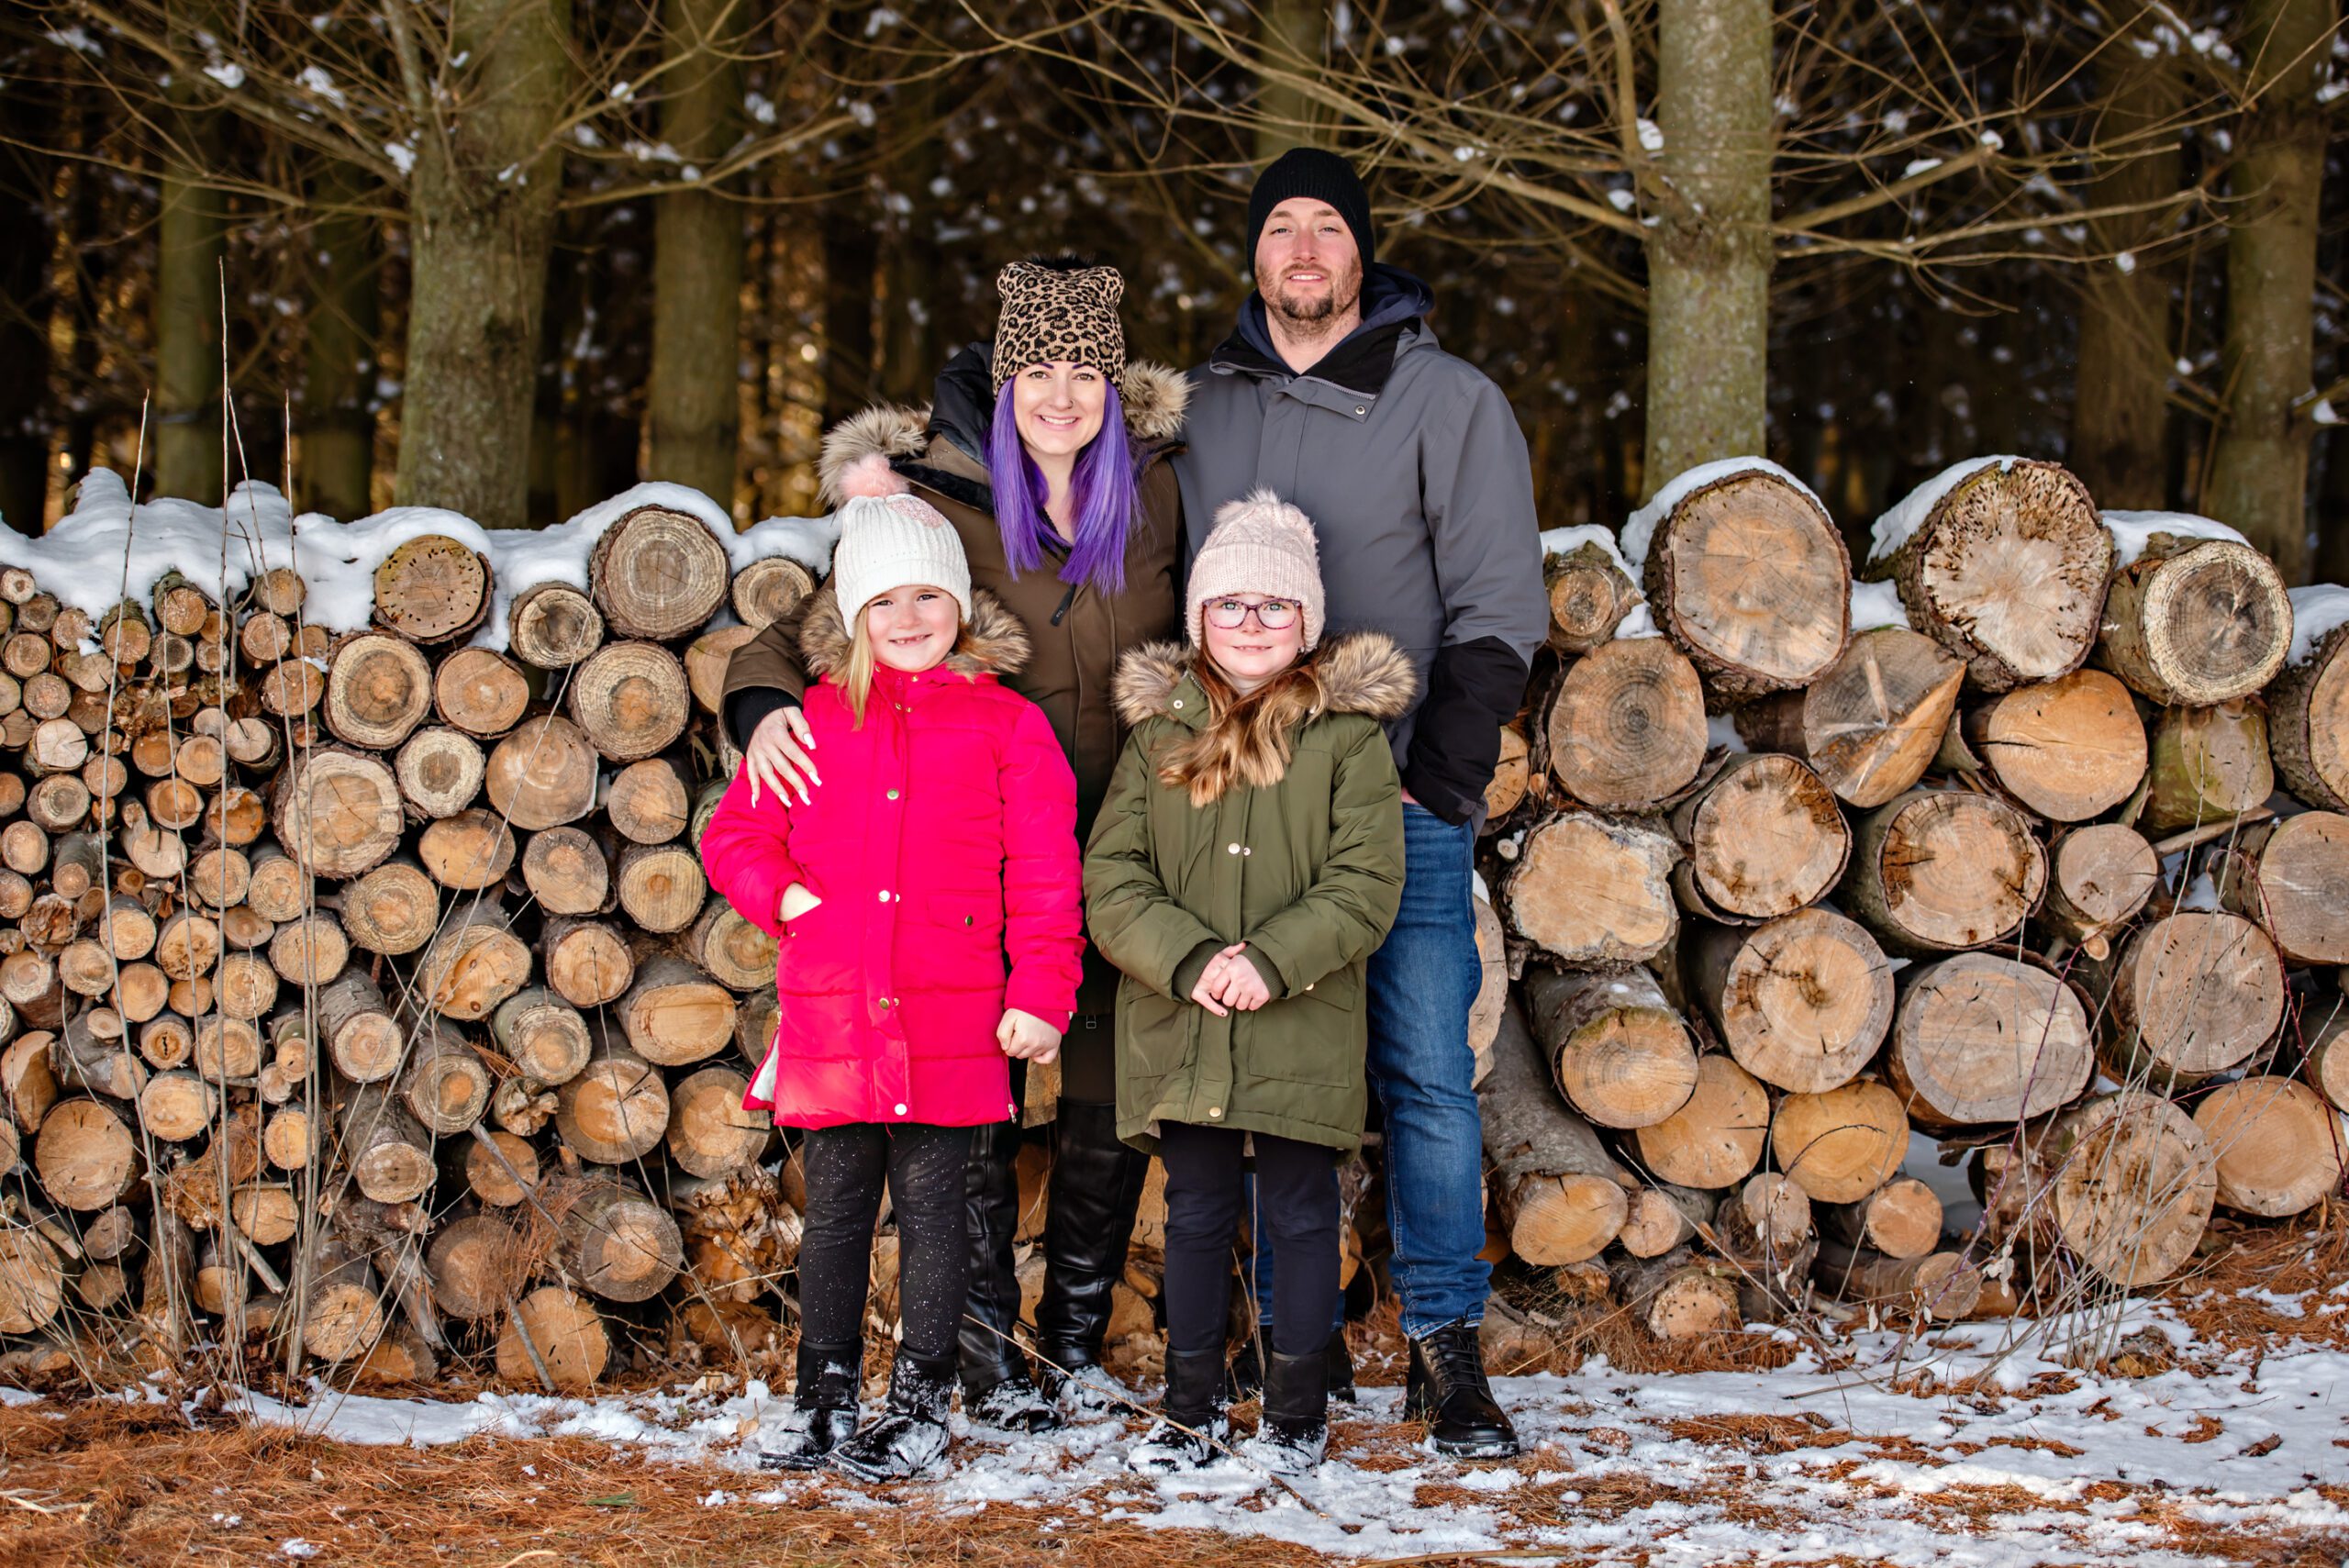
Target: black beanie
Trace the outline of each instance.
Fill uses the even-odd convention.
[[[1375,261],[1375,231],[1365,190],[1350,162],[1336,154],[1316,148],[1295,148],[1281,155],[1260,174],[1250,195],[1250,248],[1252,256],[1272,211],[1284,200],[1300,197],[1323,201],[1337,212],[1351,231],[1365,270]]]

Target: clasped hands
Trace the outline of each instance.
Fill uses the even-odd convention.
[[[1270,990],[1252,961],[1243,956],[1247,944],[1241,940],[1221,950],[1209,962],[1191,993],[1190,999],[1220,1018],[1234,1008],[1252,1011],[1264,1007],[1271,999]]]

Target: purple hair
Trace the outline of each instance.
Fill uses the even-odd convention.
[[[1123,561],[1130,523],[1140,503],[1135,467],[1118,391],[1107,386],[1101,429],[1076,457],[1070,482],[1074,534],[1058,577],[1073,584],[1086,584],[1106,595],[1123,591]],[[1047,486],[1042,474],[1027,453],[1019,433],[1008,384],[998,395],[986,446],[996,517],[1008,565],[1015,576],[1046,566],[1048,542],[1057,544],[1063,537],[1046,512]]]

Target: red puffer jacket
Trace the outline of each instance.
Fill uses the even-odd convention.
[[[981,593],[962,653],[918,675],[877,666],[863,727],[857,728],[835,677],[847,658],[848,634],[828,589],[808,612],[802,642],[810,670],[826,677],[805,696],[822,781],[805,806],[763,790],[752,806],[747,774],[739,771],[699,843],[709,880],[743,917],[778,938],[779,1030],[744,1106],[774,1111],[777,1124],[808,1128],[863,1122],[981,1125],[1016,1115],[996,1028],[1008,1006],[1064,1029],[1074,1006],[1084,947],[1074,775],[1042,709],[998,684],[994,672],[1016,670],[1028,652],[1024,628],[1001,605]],[[782,893],[796,880],[822,902],[786,926],[778,919]]]

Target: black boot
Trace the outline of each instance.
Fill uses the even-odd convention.
[[[1404,1407],[1405,1418],[1428,1420],[1431,1443],[1439,1453],[1460,1458],[1499,1459],[1514,1457],[1520,1450],[1512,1424],[1493,1396],[1482,1362],[1478,1330],[1473,1326],[1455,1321],[1412,1341]]]
[[[1148,1160],[1116,1137],[1116,1106],[1064,1099],[1060,1101],[1045,1236],[1047,1273],[1036,1319],[1043,1390],[1071,1414],[1105,1412],[1125,1405],[1123,1392],[1099,1363],[1116,1286],[1122,1276]]]
[[[954,1385],[954,1366],[951,1361],[926,1362],[900,1351],[893,1365],[889,1396],[882,1417],[862,1428],[831,1451],[831,1464],[846,1473],[868,1483],[926,1479],[942,1473],[949,1440],[948,1415]]]
[[[1265,1356],[1268,1347],[1269,1329],[1261,1325],[1241,1346],[1232,1360],[1227,1387],[1230,1400],[1237,1404],[1257,1396],[1263,1391]],[[1329,1397],[1351,1406],[1359,1403],[1351,1351],[1342,1329],[1332,1330],[1326,1354]]]
[[[1324,1351],[1292,1357],[1275,1351],[1267,1353],[1262,1415],[1256,1438],[1247,1445],[1246,1453],[1275,1474],[1299,1474],[1316,1468],[1324,1459],[1328,1432],[1328,1361]]]
[[[1054,1429],[1064,1424],[1059,1411],[1036,1387],[1024,1352],[1013,1337],[1021,1303],[1013,1251],[1019,1215],[1019,1195],[1015,1162],[1020,1140],[1017,1122],[1006,1121],[975,1129],[964,1178],[970,1285],[959,1338],[960,1372],[966,1416],[974,1422],[1013,1431],[1032,1433]]]
[[[1129,1467],[1139,1472],[1162,1473],[1198,1468],[1213,1462],[1230,1434],[1223,1391],[1224,1365],[1220,1352],[1187,1356],[1171,1353],[1167,1357],[1165,1393],[1160,1415],[1143,1439],[1129,1455]]]
[[[760,1465],[771,1471],[822,1468],[834,1450],[855,1429],[857,1397],[862,1377],[862,1345],[860,1340],[817,1346],[803,1340],[798,1347],[795,1389],[790,1408],[772,1431],[762,1435]]]

